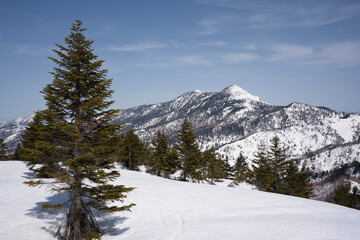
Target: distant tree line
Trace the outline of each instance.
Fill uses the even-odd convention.
[[[359,183],[360,166],[360,162],[354,160],[353,162],[344,164],[329,171],[324,171],[315,175],[323,180],[317,181],[315,185],[315,189],[323,191],[319,194],[320,199],[329,202],[360,210],[360,192],[358,187]]]
[[[312,194],[312,188],[309,174],[303,166],[300,170],[294,161],[290,159],[281,143],[279,138],[276,136],[271,140],[269,150],[264,143],[260,144],[252,162],[251,168],[249,167],[246,159],[242,153],[240,153],[234,164],[230,165],[228,158],[221,158],[214,147],[201,152],[191,125],[188,119],[184,119],[175,135],[175,143],[170,145],[167,137],[164,132],[158,130],[153,137],[151,143],[146,144],[141,141],[132,128],[130,128],[120,136],[118,143],[115,145],[118,151],[117,160],[130,170],[138,170],[138,166],[145,166],[147,172],[159,176],[167,178],[174,177],[182,181],[190,181],[195,182],[208,181],[211,185],[228,178],[232,180],[231,186],[235,186],[242,182],[246,182],[255,185],[259,190],[309,198]]]
[[[4,139],[0,138],[0,161],[6,160],[8,159],[7,150],[7,149]]]
[[[202,152],[196,140],[192,125],[186,118],[180,126],[175,135],[175,143],[170,145],[167,137],[164,132],[158,130],[153,137],[151,143],[143,143],[133,129],[129,128],[112,143],[115,153],[115,161],[119,162],[125,167],[131,170],[137,170],[141,166],[145,166],[147,172],[165,178],[175,177],[179,180],[196,182],[207,181],[211,184],[227,179],[233,180],[229,186],[235,186],[243,182],[252,184],[259,190],[308,198],[312,196],[312,186],[310,180],[310,175],[303,166],[300,170],[295,162],[287,155],[284,147],[277,136],[271,139],[269,148],[261,141],[249,167],[245,156],[241,152],[232,166],[229,162],[228,157],[220,157],[215,148],[210,148]],[[52,156],[54,152],[46,145],[42,145],[42,142],[46,142],[50,132],[39,130],[37,115],[27,129],[21,148],[16,150],[16,154],[20,159],[29,161],[29,166],[32,167],[39,163],[43,166],[32,169],[37,172],[39,177],[48,177],[57,163]],[[34,137],[39,141],[33,142]]]

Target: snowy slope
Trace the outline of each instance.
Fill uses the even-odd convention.
[[[21,135],[30,121],[32,120],[33,116],[32,116],[24,118],[20,117],[12,121],[4,122],[0,122],[0,138],[1,138],[5,139],[5,143],[7,144],[8,149],[14,150],[19,142],[21,138]]]
[[[247,240],[282,239],[321,240],[358,239],[360,232],[358,225],[360,218],[360,211],[322,202],[263,192],[234,188],[188,183],[165,179],[138,172],[121,170],[121,176],[117,183],[137,188],[130,193],[126,202],[133,202],[137,204],[131,212],[102,216],[101,223],[106,230],[106,234],[102,239],[134,239],[138,240],[149,239],[214,239],[218,240],[235,239]],[[21,183],[30,177],[23,162],[0,162],[0,235],[2,240],[36,239],[41,240],[53,239],[51,233],[56,232],[62,217],[61,213],[46,214],[37,211],[39,207],[47,198],[55,201],[62,197],[51,194],[47,188],[30,188]]]

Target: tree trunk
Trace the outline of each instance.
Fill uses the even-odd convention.
[[[82,229],[83,215],[82,211],[83,209],[81,195],[81,181],[78,176],[78,173],[76,173],[75,176],[75,180],[74,199],[74,211],[73,228],[72,226],[73,232],[74,240],[82,239]]]

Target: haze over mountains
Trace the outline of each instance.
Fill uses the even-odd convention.
[[[138,106],[120,111],[120,117],[115,122],[126,124],[132,127],[143,141],[150,142],[153,134],[159,129],[165,132],[171,140],[184,118],[188,118],[192,122],[197,139],[203,151],[214,146],[223,157],[228,156],[231,162],[242,152],[251,161],[260,141],[267,143],[273,136],[278,135],[288,150],[288,154],[297,159],[299,164],[304,164],[313,172],[327,171],[354,161],[360,161],[360,113],[353,114],[331,110],[325,107],[316,107],[300,103],[292,103],[286,106],[277,106],[263,101],[258,97],[252,95],[236,85],[232,85],[219,92],[203,92],[198,90],[187,92],[171,101],[155,104]],[[32,117],[28,117],[0,123],[0,137],[4,138],[10,149],[14,149],[19,141],[22,132]]]

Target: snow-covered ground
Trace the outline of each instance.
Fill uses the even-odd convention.
[[[153,176],[140,172],[121,170],[121,176],[117,183],[137,188],[129,193],[126,203],[137,203],[132,212],[105,215],[101,217],[101,223],[106,232],[102,239],[157,239],[161,240],[180,239],[257,239],[261,240],[268,239],[322,239],[326,240],[353,239],[359,239],[360,233],[360,211],[322,202],[245,189],[180,182]],[[58,201],[63,197],[50,192],[48,188],[31,188],[23,184],[31,175],[23,162],[0,162],[0,239],[7,240],[34,239],[38,240],[53,239],[53,233],[57,231],[63,217],[61,213],[47,214],[39,211],[39,206],[47,200]]]

